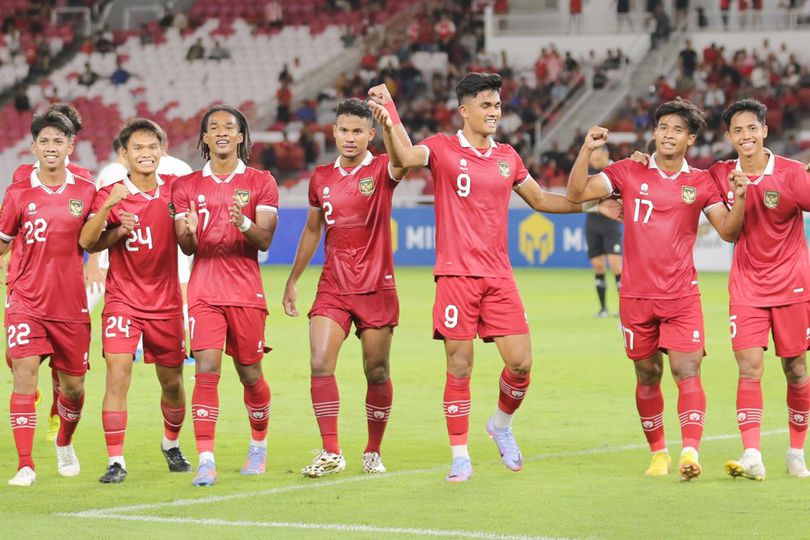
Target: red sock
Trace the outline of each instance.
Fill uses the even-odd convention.
[[[323,449],[330,453],[340,454],[340,449],[338,437],[339,392],[335,377],[333,375],[324,377],[311,376],[311,395],[313,407],[322,439]]]
[[[807,432],[808,422],[808,416],[810,413],[810,381],[806,381],[801,384],[792,384],[788,383],[787,396],[787,401],[789,416],[790,448],[795,449],[803,449]]]
[[[52,382],[52,403],[50,411],[50,416],[52,417],[58,415],[58,408],[57,404],[59,395],[60,383],[58,375],[58,370],[51,368]]]
[[[746,449],[751,448],[760,450],[760,437],[762,417],[763,399],[760,380],[744,378],[738,379],[737,398],[737,414],[738,426],[741,433],[743,448]]]
[[[169,440],[177,440],[184,421],[186,411],[185,407],[177,408],[172,408],[161,400],[161,409],[164,420],[164,436]]]
[[[104,431],[108,455],[110,457],[123,455],[123,449],[127,420],[127,411],[102,411],[102,423]]]
[[[525,395],[530,382],[530,374],[520,375],[510,372],[505,367],[502,371],[499,383],[500,389],[498,405],[500,410],[507,414],[513,414],[520,406]]]
[[[221,375],[213,373],[196,373],[195,384],[192,396],[192,413],[195,437],[198,453],[214,451],[216,424],[219,414],[218,383]]]
[[[444,412],[451,446],[467,445],[469,426],[470,402],[470,377],[458,378],[448,373],[446,375],[446,384],[444,394]]]
[[[652,452],[660,451],[666,449],[666,443],[664,431],[663,416],[664,404],[660,384],[649,386],[637,382],[636,391],[635,395],[637,407],[643,431]]]
[[[81,395],[79,399],[75,400],[71,399],[61,392],[58,397],[58,412],[61,420],[56,442],[57,446],[66,446],[71,444],[73,435],[76,429],[81,416],[81,413],[84,402],[84,394]]]
[[[681,425],[682,439],[682,447],[691,447],[698,450],[703,431],[706,407],[706,399],[699,375],[684,379],[677,383],[679,391],[678,404],[679,421]]]
[[[32,450],[37,418],[35,404],[36,394],[29,395],[16,393],[12,393],[10,400],[10,418],[12,431],[18,455],[18,470],[26,466],[30,467],[34,470],[34,463],[32,457]]]
[[[271,392],[268,384],[262,375],[262,378],[252,385],[244,384],[244,402],[248,413],[252,436],[252,440],[261,441],[267,437],[267,432],[269,419]]]
[[[366,408],[368,431],[368,442],[364,452],[375,452],[380,453],[382,439],[386,428],[390,413],[393,397],[393,388],[390,378],[384,382],[378,384],[368,383],[366,397]]]

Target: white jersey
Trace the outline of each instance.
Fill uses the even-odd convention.
[[[127,177],[128,171],[124,165],[117,161],[115,161],[104,166],[99,172],[95,180],[97,189],[101,189],[121,180]]]
[[[170,155],[164,154],[160,159],[157,170],[157,174],[182,176],[193,173],[193,169],[185,162]]]

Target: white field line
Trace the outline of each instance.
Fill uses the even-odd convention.
[[[249,527],[275,529],[287,529],[333,531],[359,533],[388,534],[398,534],[416,536],[450,538],[464,538],[484,540],[554,540],[549,537],[514,535],[472,531],[389,527],[378,527],[366,525],[336,524],[324,524],[293,522],[272,522],[212,519],[204,519],[152,516],[146,515],[112,514],[105,512],[90,511],[81,513],[59,513],[58,516],[108,520],[113,519],[136,522],[201,525],[206,526]]]
[[[298,491],[327,488],[337,485],[383,480],[382,479],[431,473],[440,473],[446,471],[446,466],[406,470],[376,475],[352,476],[333,480],[321,481],[291,485],[250,492],[242,492],[215,496],[180,499],[168,502],[148,503],[57,514],[63,516],[86,517],[93,517],[162,508],[181,507],[203,504],[207,504]],[[632,450],[646,449],[648,444],[632,444],[620,446],[604,446],[582,450],[545,454],[541,454],[524,459],[524,461],[534,461],[591,455],[617,453]],[[703,442],[708,442],[733,439],[739,437],[739,433],[707,436],[703,438]],[[761,433],[762,437],[786,433],[788,429],[767,430]],[[680,441],[673,441],[677,446]],[[483,465],[489,462],[478,462]]]

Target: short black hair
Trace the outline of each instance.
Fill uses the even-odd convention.
[[[473,72],[468,74],[460,80],[456,87],[456,95],[460,106],[463,98],[468,96],[475,97],[480,93],[486,91],[500,91],[503,83],[501,76],[496,73],[477,73]]]
[[[237,108],[226,105],[214,105],[208,109],[201,119],[200,129],[200,133],[197,147],[201,150],[201,155],[205,160],[210,160],[210,149],[203,139],[207,131],[210,117],[217,112],[223,111],[233,115],[237,120],[239,132],[243,134],[243,141],[238,145],[237,152],[239,159],[247,162],[250,158],[250,152],[251,144],[249,123],[243,113]]]
[[[112,148],[114,153],[117,154],[121,150],[122,146],[121,142],[118,136],[116,135],[113,139],[112,144]]]
[[[707,125],[704,112],[692,102],[678,97],[677,99],[663,103],[656,109],[654,117],[656,127],[661,117],[672,115],[678,115],[686,124],[690,134],[698,135]]]
[[[54,111],[62,114],[68,118],[74,126],[74,130],[76,135],[82,130],[83,124],[81,115],[77,109],[72,104],[64,102],[58,102],[47,107],[45,111]]]
[[[755,99],[747,98],[735,102],[724,111],[722,117],[727,131],[730,127],[731,121],[736,114],[743,112],[750,112],[754,114],[762,125],[766,125],[766,121],[768,109],[766,105]]]
[[[140,131],[143,131],[151,133],[156,137],[161,147],[163,144],[163,130],[156,123],[151,120],[143,118],[136,118],[127,122],[121,130],[116,138],[122,148],[126,149],[129,141],[133,134]]]
[[[357,98],[350,98],[343,101],[337,106],[336,117],[343,115],[350,115],[359,117],[373,122],[372,110],[370,106],[367,102]]]
[[[75,129],[69,118],[63,114],[55,111],[45,111],[34,115],[31,124],[31,132],[33,139],[36,139],[41,131],[48,127],[54,128],[61,132],[67,137],[71,137],[75,135]]]

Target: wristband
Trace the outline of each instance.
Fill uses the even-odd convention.
[[[394,126],[401,124],[401,120],[399,116],[397,111],[396,106],[393,100],[391,100],[383,106],[388,112]]]
[[[599,201],[588,201],[582,203],[582,211],[586,213],[597,213],[598,209]]]
[[[239,230],[244,233],[248,231],[253,224],[253,223],[248,217],[243,215],[243,219],[242,224],[238,226]]]

